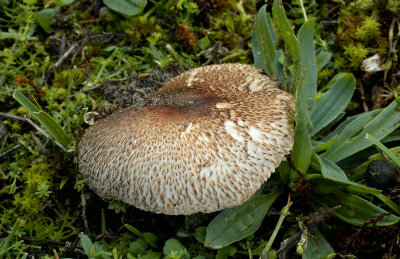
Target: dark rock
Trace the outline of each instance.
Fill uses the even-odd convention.
[[[394,168],[392,167],[390,163],[384,160],[375,160],[370,163],[367,169],[366,174],[366,180],[368,185],[372,187],[377,187],[375,188],[383,189],[387,188],[387,186],[394,178],[396,172]]]

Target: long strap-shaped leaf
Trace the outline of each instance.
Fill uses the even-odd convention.
[[[301,76],[300,55],[300,50],[298,42],[293,30],[288,21],[284,10],[280,3],[280,0],[274,0],[272,10],[273,18],[281,33],[281,35],[285,43],[286,48],[294,67],[292,76],[288,91],[293,94]]]
[[[40,109],[19,91],[15,90],[13,94],[13,98],[18,101],[21,105],[27,109],[34,118],[38,120],[45,130],[58,142],[64,147],[67,148],[72,139],[68,136],[62,128],[51,116]]]
[[[361,116],[347,125],[339,135],[335,143],[324,153],[320,156],[335,162],[337,162],[366,148],[372,145],[372,143],[364,137],[368,134],[379,140],[390,134],[393,131],[400,125],[400,111],[397,109],[398,105],[396,101],[394,101],[371,120],[366,116]]]
[[[265,70],[275,77],[276,75],[273,65],[276,57],[275,48],[275,43],[273,37],[275,33],[272,27],[268,26],[266,10],[266,5],[262,6],[257,15],[253,30],[252,49],[255,65]]]
[[[222,212],[211,221],[207,228],[207,233],[204,245],[207,247],[216,248],[220,248],[226,246],[242,239],[254,233],[260,226],[262,221],[273,202],[279,197],[282,192],[278,191],[268,194],[255,195],[243,204],[237,207],[231,209],[227,209]]]

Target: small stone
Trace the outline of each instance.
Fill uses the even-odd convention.
[[[366,180],[368,185],[372,187],[376,187],[377,188],[382,189],[386,188],[389,182],[394,179],[395,174],[396,170],[392,167],[390,163],[384,160],[375,160],[370,163],[367,169],[366,174]]]

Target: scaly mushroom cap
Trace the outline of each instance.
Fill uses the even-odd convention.
[[[251,197],[270,176],[274,170],[291,150],[293,143],[293,133],[290,116],[294,111],[294,97],[278,88],[278,83],[262,73],[255,66],[240,64],[221,64],[201,67],[186,71],[168,82],[152,96],[153,104],[147,107],[131,108],[98,121],[86,131],[79,145],[79,168],[89,186],[103,198],[120,200],[147,211],[173,215],[211,212],[239,205]]]

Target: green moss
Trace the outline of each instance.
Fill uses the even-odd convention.
[[[318,79],[322,81],[325,81],[330,79],[334,74],[334,70],[330,68],[325,68],[321,70],[318,75]]]
[[[351,2],[349,5],[350,8],[353,8],[357,10],[358,11],[365,11],[370,10],[374,7],[374,3],[375,4],[373,0],[358,0]]]
[[[137,17],[133,17],[121,22],[122,27],[124,32],[129,35],[133,46],[137,45],[141,42],[145,40],[150,35],[157,32],[161,35],[165,35],[165,33],[157,22],[155,17],[148,17],[139,16]]]
[[[348,56],[348,59],[350,67],[354,68],[358,68],[361,66],[362,62],[367,56],[369,52],[369,50],[368,49],[364,47],[362,43],[357,43],[356,45],[352,44],[350,44],[346,46],[344,46],[344,54]]]
[[[362,41],[366,42],[375,41],[379,40],[381,36],[381,31],[380,29],[381,25],[376,19],[376,17],[366,17],[362,23],[362,25],[358,27],[356,32],[355,34],[356,38],[361,40]]]

